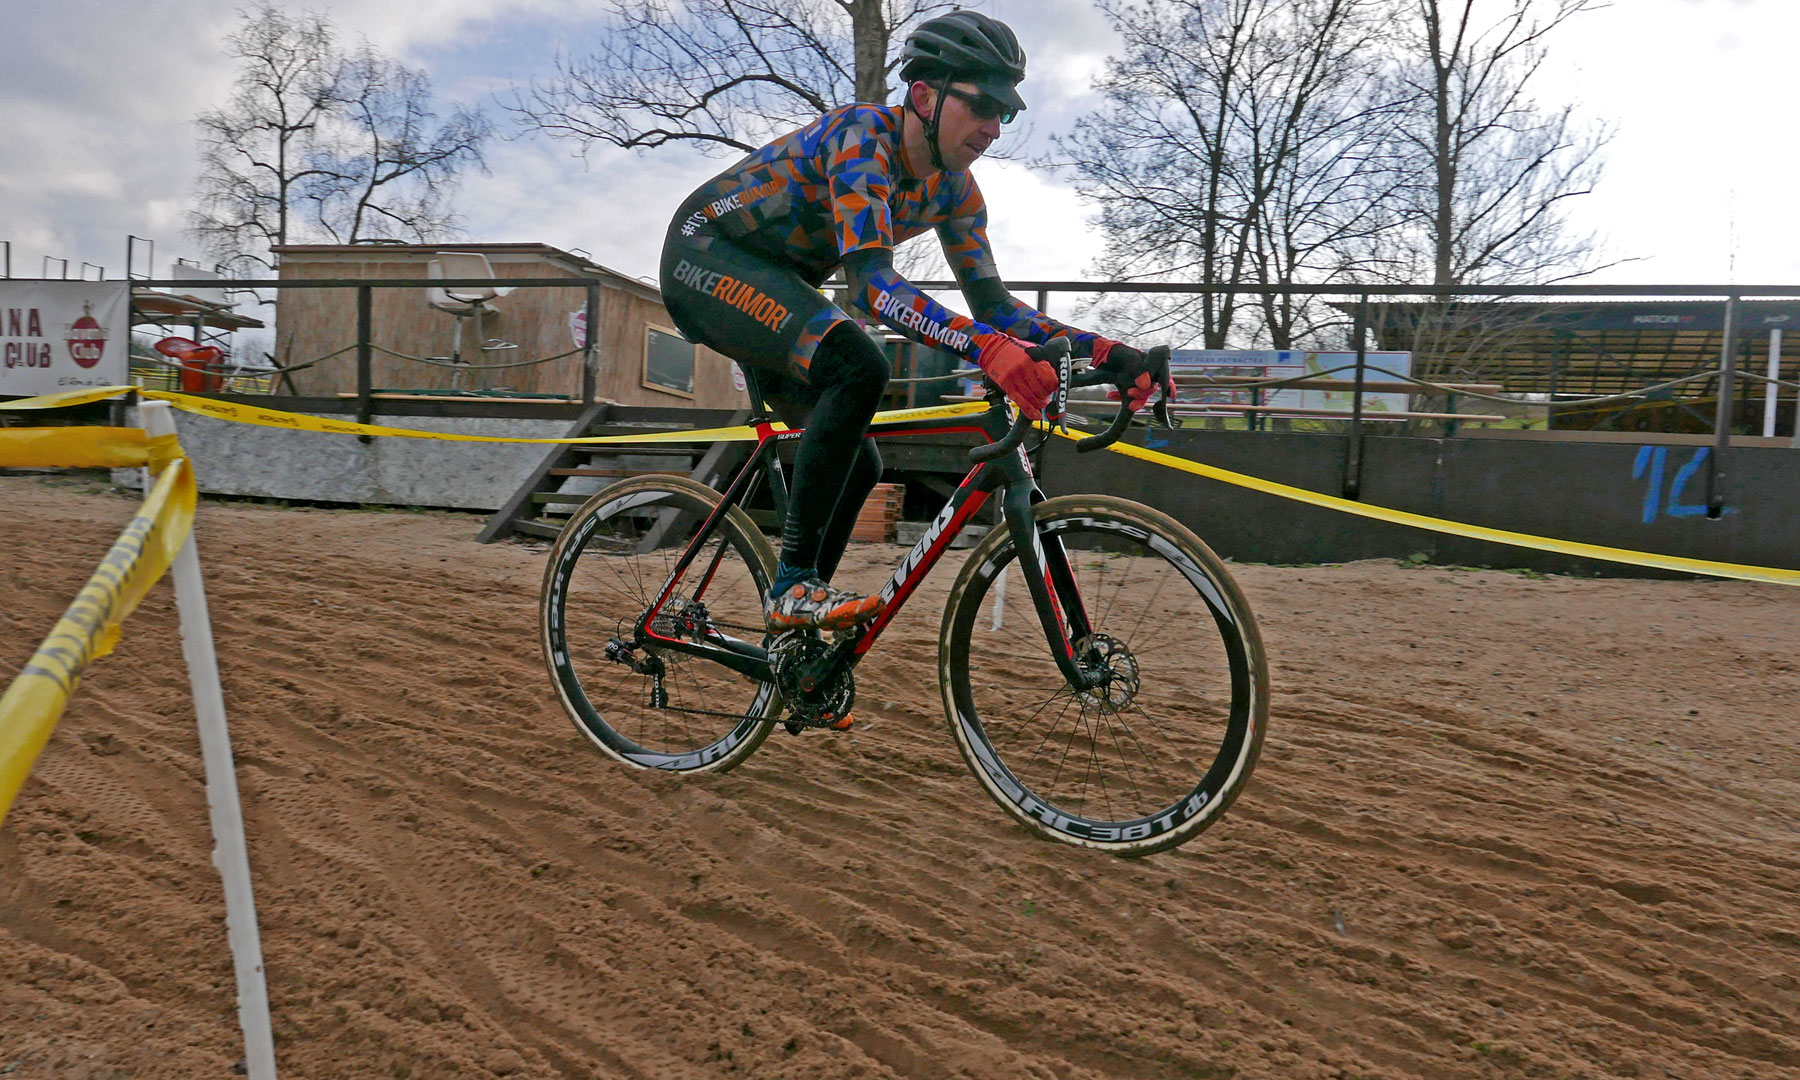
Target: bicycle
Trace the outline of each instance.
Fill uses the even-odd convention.
[[[770,544],[742,506],[786,442],[801,434],[758,418],[756,448],[721,493],[677,474],[641,475],[616,482],[591,497],[572,515],[550,554],[540,606],[541,641],[558,695],[577,728],[605,754],[630,766],[686,773],[723,772],[747,760],[779,722],[793,733],[841,725],[854,700],[854,669],[980,508],[998,493],[1005,522],[975,544],[949,594],[940,630],[939,675],[946,715],[962,756],[992,799],[1039,837],[1129,857],[1185,843],[1221,817],[1249,779],[1266,732],[1268,677],[1255,617],[1223,562],[1186,527],[1162,512],[1110,495],[1043,496],[1023,439],[1032,424],[989,382],[985,412],[878,420],[869,430],[874,437],[979,433],[989,441],[970,450],[971,470],[882,588],[888,604],[879,618],[827,640],[818,632],[765,633],[762,604],[776,561]],[[1045,418],[1063,416],[1069,388],[1104,382],[1103,373],[1072,370],[1066,341],[1032,350],[1060,365],[1059,387]],[[1078,440],[1080,451],[1098,450],[1121,437],[1132,416],[1123,401],[1106,432]],[[1043,636],[999,626],[1026,626],[1025,605],[1034,610]],[[1006,580],[1016,563],[1027,588],[1007,593]]]

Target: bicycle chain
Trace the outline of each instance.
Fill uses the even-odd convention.
[[[655,706],[660,711],[678,712],[684,714],[736,720],[751,720],[771,723],[781,721],[780,716],[762,717],[751,714],[736,714],[715,710],[677,706],[667,703]],[[766,632],[766,628],[712,621],[711,625],[715,628],[741,631],[747,633]],[[786,710],[793,714],[786,722],[793,731],[794,717],[804,717],[805,713],[792,703],[784,703]],[[809,718],[800,720],[807,727],[822,726]]]

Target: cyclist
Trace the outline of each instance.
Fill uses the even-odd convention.
[[[853,303],[916,342],[955,353],[978,365],[1027,415],[1037,418],[1057,384],[1054,368],[1026,353],[1028,345],[1068,336],[1075,357],[1091,357],[1140,409],[1159,386],[1172,395],[1166,364],[1153,371],[1141,351],[1051,319],[1012,297],[999,277],[986,233],[987,215],[980,191],[967,171],[1025,106],[1016,88],[1025,75],[1025,56],[1010,28],[978,11],[957,10],[919,24],[901,51],[904,104],[843,106],[752,153],[700,187],[682,203],[670,226],[659,269],[664,303],[681,332],[739,362],[764,401],[783,421],[806,428],[798,445],[779,565],[764,607],[769,629],[848,629],[881,613],[882,599],[830,586],[862,504],[882,474],[879,453],[866,432],[891,373],[886,355],[857,322],[819,290],[841,265]],[[934,228],[975,319],[943,308],[896,273],[891,260],[894,245]]]

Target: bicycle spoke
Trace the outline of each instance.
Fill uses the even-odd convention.
[[[1022,736],[1032,727],[1038,717],[1061,696],[1060,692],[1045,700],[1046,701],[1015,731],[1014,738]],[[1049,739],[1055,730],[1056,725],[1053,721],[1039,741],[1038,747],[1033,750],[1031,757],[1035,758],[1038,752]],[[1062,710],[1066,713],[1067,705],[1066,701]]]
[[[1101,710],[1102,717],[1107,717],[1107,729],[1119,753],[1121,762],[1125,762],[1127,756],[1124,746],[1118,742],[1117,727],[1123,727],[1150,768],[1157,774],[1153,779],[1162,780],[1161,771],[1157,766],[1148,751],[1143,745],[1132,728],[1121,721],[1117,725],[1109,718],[1119,715]]]
[[[1054,774],[1049,781],[1050,786],[1054,787],[1056,781],[1060,778],[1063,766],[1066,762],[1069,751],[1073,745],[1073,740],[1076,729],[1072,728],[1070,738],[1065,742],[1062,755],[1058,760],[1057,766]],[[1066,703],[1061,713],[1058,717],[1059,722],[1067,712],[1068,704]],[[1050,732],[1046,732],[1045,739],[1040,741],[1040,747],[1049,740]],[[1072,697],[1070,703],[1073,703]]]
[[[1156,604],[1169,579],[1167,574],[1158,575],[1155,591],[1147,601],[1142,605],[1137,623],[1133,626],[1128,640],[1134,644],[1138,639],[1138,632],[1142,630],[1144,624],[1156,609]]]
[[[1076,805],[1081,812],[1085,812],[1087,803],[1087,793],[1090,787],[1097,758],[1094,741],[1090,738],[1086,772],[1084,776],[1079,800]],[[1084,707],[1082,715],[1085,722],[1086,716],[1086,711]],[[1102,787],[1103,796],[1105,794],[1104,787]]]

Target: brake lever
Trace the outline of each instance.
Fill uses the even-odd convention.
[[[1073,372],[1074,361],[1071,349],[1065,345],[1058,362],[1059,372],[1058,387],[1051,400],[1050,411],[1046,412],[1045,417],[1049,422],[1052,431],[1060,429],[1063,434],[1068,434],[1068,401]]]
[[[1076,446],[1077,452],[1089,452],[1110,446],[1120,438],[1129,426],[1133,415],[1126,393],[1121,389],[1119,410],[1106,430],[1100,434],[1077,440]],[[1160,357],[1165,368],[1172,355],[1171,347],[1159,344],[1146,352],[1146,357],[1154,361]],[[1172,428],[1165,399],[1153,404],[1153,415]]]
[[[1059,362],[1058,390],[1051,397],[1050,408],[1056,409],[1058,418],[1066,414],[1067,385],[1070,374],[1070,341],[1066,338],[1058,338],[1038,347],[1040,354],[1035,359]],[[1018,409],[1011,428],[1003,438],[994,442],[974,447],[969,452],[970,461],[977,464],[985,463],[1017,449],[1033,422],[1022,409]],[[1044,416],[1051,415],[1047,409]]]

